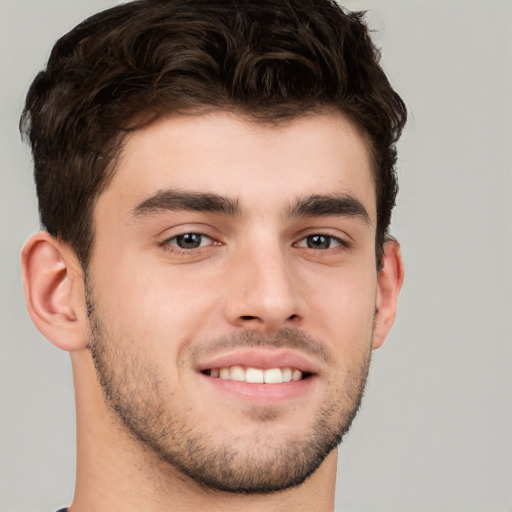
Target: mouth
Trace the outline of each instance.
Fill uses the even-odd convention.
[[[309,358],[296,351],[266,347],[236,350],[218,355],[210,359],[199,363],[197,370],[211,387],[221,392],[227,392],[232,396],[238,396],[244,400],[254,400],[265,403],[271,401],[289,399],[303,395],[313,386],[319,373],[319,366]]]
[[[287,367],[279,367],[264,369],[265,368],[246,367],[238,365],[234,365],[229,367],[225,367],[206,369],[202,371],[202,374],[215,378],[226,380],[256,384],[281,384],[303,380],[312,376],[312,372],[303,371],[297,368]]]

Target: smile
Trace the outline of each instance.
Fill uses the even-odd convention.
[[[280,367],[264,369],[252,367],[245,367],[238,365],[232,365],[234,366],[208,369],[202,372],[211,377],[227,380],[257,384],[265,383],[268,384],[280,384],[302,380],[311,374],[304,372],[296,368],[288,367]]]
[[[249,401],[253,403],[262,405],[299,398],[317,387],[321,370],[321,366],[316,360],[298,351],[285,348],[261,347],[237,348],[211,356],[205,355],[203,359],[196,362],[196,370],[202,378],[205,385],[215,393],[228,393],[230,397],[235,397],[245,402]],[[217,400],[219,395],[215,394],[212,399]]]

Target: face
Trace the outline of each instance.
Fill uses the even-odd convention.
[[[337,115],[313,115],[275,127],[220,113],[167,118],[128,136],[111,183],[98,199],[95,211],[95,244],[87,281],[91,333],[90,348],[108,405],[143,448],[204,486],[234,492],[267,492],[300,484],[319,466],[347,430],[358,407],[367,374],[372,346],[377,287],[375,252],[375,195],[369,153],[361,135],[349,121]]]

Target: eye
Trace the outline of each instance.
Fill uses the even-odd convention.
[[[304,247],[315,250],[325,250],[338,247],[345,245],[343,241],[333,236],[320,234],[314,234],[306,237],[299,241],[296,245],[299,247]]]
[[[212,243],[212,239],[204,234],[198,233],[185,233],[180,235],[175,236],[169,239],[164,242],[165,244],[177,247],[181,249],[195,249],[209,245]]]

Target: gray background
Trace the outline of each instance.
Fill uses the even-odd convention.
[[[426,511],[512,511],[512,206],[512,2],[505,0],[401,0],[349,0],[344,4],[351,9],[368,9],[376,40],[383,48],[383,65],[410,108],[411,120],[399,148],[401,192],[392,230],[402,243],[407,273],[396,326],[384,347],[375,353],[369,385],[362,410],[341,449],[336,503],[341,511],[417,512]],[[32,325],[25,308],[20,281],[19,253],[25,239],[38,228],[29,152],[19,141],[17,121],[29,82],[44,63],[54,40],[88,15],[116,3],[108,0],[0,0],[0,129],[1,337],[0,510],[7,512],[51,511],[70,502],[74,483],[74,405],[69,357],[46,341]]]

